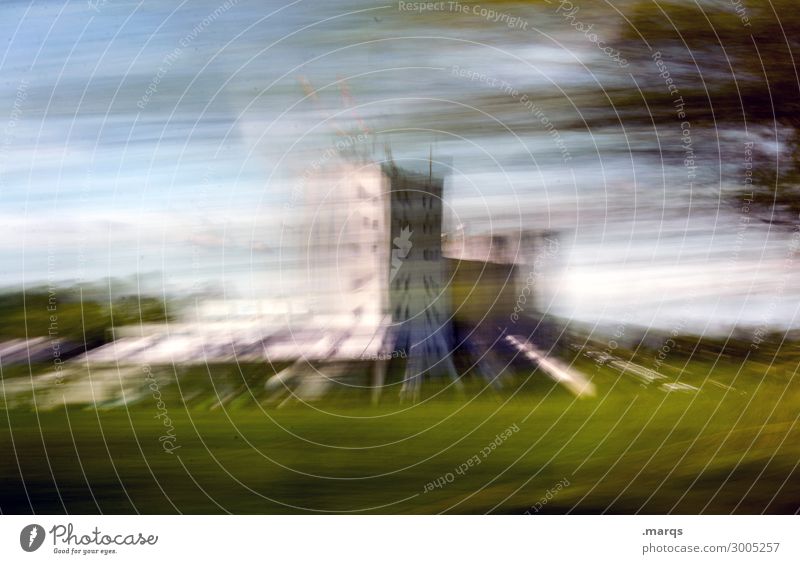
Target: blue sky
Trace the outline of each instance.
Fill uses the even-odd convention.
[[[779,302],[773,322],[797,326],[793,312],[798,290],[794,281],[777,296],[787,237],[754,225],[743,248],[736,251],[736,218],[723,212],[711,217],[693,212],[680,181],[684,172],[624,154],[628,143],[638,144],[635,131],[562,132],[576,158],[565,166],[546,134],[525,128],[532,117],[518,104],[492,105],[499,92],[451,76],[455,63],[536,90],[596,83],[623,85],[629,78],[567,30],[546,26],[529,32],[524,41],[487,21],[464,19],[465,27],[401,13],[382,3],[324,3],[239,0],[226,9],[220,1],[144,2],[109,0],[105,2],[3,2],[0,6],[0,36],[6,39],[0,69],[0,287],[119,278],[142,281],[143,287],[178,294],[206,287],[223,288],[230,296],[281,295],[278,273],[293,269],[293,249],[279,243],[286,224],[297,220],[284,210],[297,175],[333,142],[333,127],[320,121],[345,110],[336,123],[349,127],[356,123],[335,84],[321,92],[316,103],[304,99],[300,76],[319,88],[346,77],[359,116],[373,127],[390,129],[379,141],[391,140],[396,156],[425,156],[431,144],[455,166],[448,184],[448,206],[477,231],[487,226],[548,227],[562,231],[565,253],[553,267],[543,301],[554,313],[605,323],[620,317],[633,287],[642,295],[637,322],[668,326],[681,311],[679,296],[693,288],[708,298],[689,314],[700,328],[710,316],[722,324],[759,321],[771,302]],[[466,100],[487,100],[485,111],[497,111],[523,134],[517,139],[485,129],[486,115],[456,106]],[[452,131],[420,133],[436,116],[424,117],[431,107],[449,111]],[[722,288],[713,283],[721,278],[735,281]],[[413,135],[398,131],[404,127],[419,128]],[[446,98],[441,104],[414,98]]]

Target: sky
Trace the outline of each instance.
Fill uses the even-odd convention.
[[[563,251],[550,263],[538,297],[540,309],[588,323],[610,324],[624,316],[641,325],[667,328],[686,321],[697,331],[721,331],[737,324],[795,327],[798,286],[794,263],[785,261],[790,235],[753,223],[743,230],[735,212],[714,203],[719,191],[685,188],[684,171],[631,150],[652,141],[645,132],[608,129],[558,131],[570,154],[568,160],[538,119],[543,113],[557,125],[576,111],[568,94],[576,89],[630,85],[631,75],[557,20],[549,7],[514,8],[530,27],[512,30],[477,14],[406,14],[394,3],[227,0],[154,2],[108,0],[9,2],[0,3],[0,78],[0,287],[12,289],[48,284],[91,283],[111,277],[145,292],[183,295],[204,291],[232,297],[281,297],[297,291],[296,274],[303,252],[290,242],[300,222],[291,191],[308,166],[337,140],[337,130],[355,131],[363,123],[371,130],[367,148],[378,154],[389,143],[396,158],[426,158],[430,150],[453,168],[446,184],[447,229],[459,222],[474,233],[507,229],[553,229],[559,232]],[[504,83],[533,94],[539,113],[502,89]],[[554,91],[564,103],[552,106]]]

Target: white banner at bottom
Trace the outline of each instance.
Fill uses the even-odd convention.
[[[578,558],[616,562],[662,561],[800,563],[800,516],[343,516],[4,516],[0,517],[0,559],[4,562],[174,562],[189,558],[204,562],[238,562],[246,558],[266,562],[323,562],[327,564],[391,563],[418,564],[430,562],[485,563],[530,562],[550,557],[560,562],[573,562]]]

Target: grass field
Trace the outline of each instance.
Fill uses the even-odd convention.
[[[152,368],[163,403],[159,407],[142,372],[124,376],[125,400],[107,398],[93,404],[43,407],[47,394],[59,393],[58,384],[31,394],[28,367],[3,370],[3,391],[8,400],[0,415],[1,476],[0,507],[3,513],[220,513],[368,512],[387,513],[596,513],[732,513],[795,513],[800,506],[800,434],[797,423],[800,412],[800,392],[793,377],[796,361],[776,365],[689,363],[679,380],[700,390],[666,392],[659,383],[644,383],[582,357],[576,366],[592,378],[599,392],[595,398],[576,399],[539,373],[520,374],[500,393],[488,390],[475,380],[462,392],[426,385],[419,404],[399,403],[395,387],[386,391],[380,404],[371,406],[367,389],[348,388],[311,405],[290,403],[280,408],[265,401],[265,367],[225,365],[187,369]],[[165,412],[170,419],[175,449],[170,455],[162,446]],[[12,401],[8,389],[18,390]]]

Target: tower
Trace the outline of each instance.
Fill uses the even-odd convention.
[[[307,196],[307,248],[308,274],[314,300],[313,312],[325,320],[328,329],[345,329],[360,326],[373,328],[383,323],[388,303],[387,287],[388,209],[386,198],[386,179],[380,167],[374,163],[353,159],[335,158],[325,165],[310,181]]]
[[[391,246],[389,270],[389,308],[392,318],[395,348],[406,351],[407,361],[401,394],[416,397],[424,375],[446,374],[458,382],[458,376],[452,360],[453,340],[449,292],[442,252],[442,220],[444,173],[441,166],[434,166],[431,159],[427,164],[427,174],[399,168],[391,158],[383,167],[390,191],[390,236]]]

